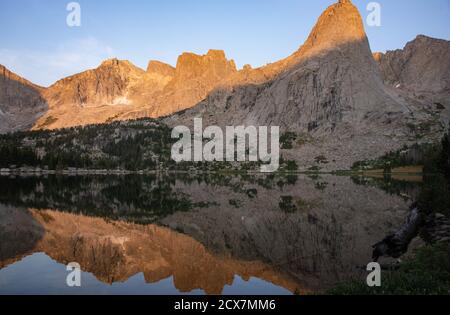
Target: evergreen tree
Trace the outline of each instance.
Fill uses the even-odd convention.
[[[447,133],[443,138],[441,144],[442,142],[441,157],[440,155],[439,167],[442,172],[447,176],[450,176],[450,126],[449,124],[449,129]]]

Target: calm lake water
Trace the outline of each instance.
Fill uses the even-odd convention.
[[[56,176],[24,177],[0,176],[0,294],[250,294],[261,295],[298,294],[323,291],[340,281],[365,278],[365,267],[371,260],[372,246],[401,225],[407,214],[408,208],[421,189],[421,177],[384,178],[290,175],[272,175],[166,174],[143,176]],[[81,287],[68,288],[66,264],[76,261],[81,267]]]

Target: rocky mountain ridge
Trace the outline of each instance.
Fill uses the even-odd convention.
[[[356,7],[349,1],[340,1],[327,9],[321,16],[304,45],[290,57],[266,67],[239,72],[228,79],[211,93],[205,100],[192,109],[174,115],[164,120],[171,126],[182,124],[190,125],[194,117],[203,117],[204,125],[279,125],[283,130],[296,133],[298,141],[290,151],[285,153],[285,158],[298,161],[300,165],[309,165],[319,156],[330,162],[321,167],[328,169],[346,169],[356,161],[366,160],[385,152],[398,150],[403,146],[422,141],[436,142],[446,129],[445,121],[449,116],[446,111],[436,112],[427,102],[384,83],[383,73],[373,57],[364,29],[362,19]]]
[[[185,53],[180,56],[175,68],[167,64],[157,61],[150,61],[146,71],[137,67],[127,60],[112,59],[104,61],[98,68],[86,71],[60,80],[47,88],[39,87],[14,74],[1,65],[0,71],[0,89],[1,93],[0,98],[5,105],[1,106],[3,123],[0,132],[32,129],[52,129],[98,123],[103,123],[115,120],[124,120],[132,118],[164,116],[193,106],[203,99],[221,80],[237,71],[236,66],[233,60],[227,60],[224,52],[220,50],[211,50],[205,55],[198,55],[191,53]],[[12,81],[11,77],[24,87],[20,90],[10,84],[4,83]],[[29,114],[23,111],[24,106],[40,110]],[[46,106],[36,106],[36,97],[40,97]],[[32,122],[27,125],[22,124],[24,117]],[[11,102],[12,97],[17,99]],[[36,95],[30,95],[31,91]]]
[[[407,44],[404,48],[384,53],[375,53],[374,58],[379,63],[384,81],[387,85],[394,87],[406,93],[412,98],[417,99],[423,103],[431,104],[437,109],[441,111],[448,111],[450,106],[450,42],[445,40],[437,39],[429,37],[423,35],[419,35],[412,41]]]
[[[158,117],[170,114],[193,106],[201,100],[224,78],[237,71],[234,61],[227,60],[224,52],[219,50],[211,50],[205,55],[198,55],[191,53],[184,53],[178,59],[176,68],[158,61],[150,61],[146,72],[128,61],[113,59],[103,62],[98,68],[81,73],[59,81],[45,90],[45,95],[51,109],[35,124],[34,129],[51,129],[96,123],[145,117]]]
[[[223,51],[211,50],[204,56],[188,53],[181,54],[175,67],[156,61],[150,61],[146,71],[127,62],[114,59],[104,62],[100,67],[63,79],[46,89],[38,89],[48,108],[40,112],[41,117],[34,123],[33,129],[50,129],[147,117],[169,117],[163,120],[170,126],[182,124],[191,125],[194,117],[203,117],[205,125],[278,125],[285,131],[307,136],[315,141],[296,145],[286,158],[311,160],[320,155],[329,154],[332,161],[336,156],[345,161],[333,167],[347,167],[357,160],[362,160],[418,141],[434,141],[440,137],[450,118],[449,100],[450,82],[448,76],[450,47],[448,41],[419,36],[404,49],[384,54],[372,54],[359,11],[349,0],[341,0],[327,8],[318,20],[305,43],[289,57],[274,63],[255,69],[248,65],[238,71],[233,60],[228,60]],[[2,123],[2,132],[10,130],[11,123]],[[20,121],[20,115],[9,115],[11,121]]]
[[[360,15],[356,7],[348,1],[340,1],[327,9],[321,16],[304,45],[290,57],[269,66],[238,73],[228,79],[193,110],[192,114],[187,114],[189,120],[192,115],[211,117],[209,124],[230,125],[242,124],[251,125],[278,125],[285,129],[309,132],[318,129],[325,132],[330,132],[336,129],[339,124],[347,124],[356,129],[368,127],[368,122],[377,121],[382,123],[396,121],[396,117],[407,112],[408,108],[403,101],[384,86],[377,66],[373,59]],[[175,115],[174,120],[179,120]]]

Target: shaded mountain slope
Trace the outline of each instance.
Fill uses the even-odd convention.
[[[401,49],[384,53],[375,53],[374,56],[380,67],[385,83],[398,89],[403,91],[412,97],[428,105],[433,105],[431,108],[449,112],[450,108],[450,41],[431,38],[423,35],[420,35]]]
[[[304,45],[291,56],[277,63],[257,69],[249,69],[237,73],[224,82],[202,102],[194,108],[165,119],[169,125],[192,124],[193,117],[203,117],[205,125],[278,125],[285,131],[294,132],[298,141],[292,150],[284,153],[284,157],[298,161],[300,165],[312,165],[319,157],[330,162],[319,166],[327,169],[348,168],[356,161],[364,160],[418,141],[436,141],[446,129],[441,115],[424,108],[422,102],[403,92],[385,84],[379,67],[373,58],[364,29],[362,19],[356,7],[349,1],[340,1],[327,9],[321,16]]]
[[[318,129],[323,132],[333,131],[340,125],[357,130],[368,127],[371,123],[390,124],[409,111],[407,104],[384,86],[379,70],[373,59],[358,10],[348,1],[341,1],[326,10],[319,19],[306,42],[296,53],[282,61],[259,69],[242,71],[232,76],[218,87],[208,98],[192,111],[193,115],[211,116],[210,123],[222,125],[230,124],[279,125],[285,129],[306,132]]]
[[[0,133],[20,130],[29,129],[39,117],[41,115],[47,110],[47,104],[43,96],[42,97],[43,88],[36,85],[17,75],[10,71],[4,66],[0,65]]]

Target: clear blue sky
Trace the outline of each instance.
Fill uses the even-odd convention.
[[[129,60],[144,69],[151,58],[175,65],[177,56],[186,50],[204,55],[210,48],[225,50],[228,57],[234,59],[239,67],[248,63],[254,66],[259,66],[288,56],[303,43],[322,11],[336,0],[122,0],[80,0],[82,27],[69,29],[66,22],[68,0],[0,0],[0,63],[36,83],[46,86],[61,78],[96,66],[104,59],[112,57]],[[382,27],[366,27],[373,52],[400,48],[419,34],[450,40],[450,0],[378,0],[382,9]],[[366,7],[368,0],[353,0],[365,18],[368,14]]]

